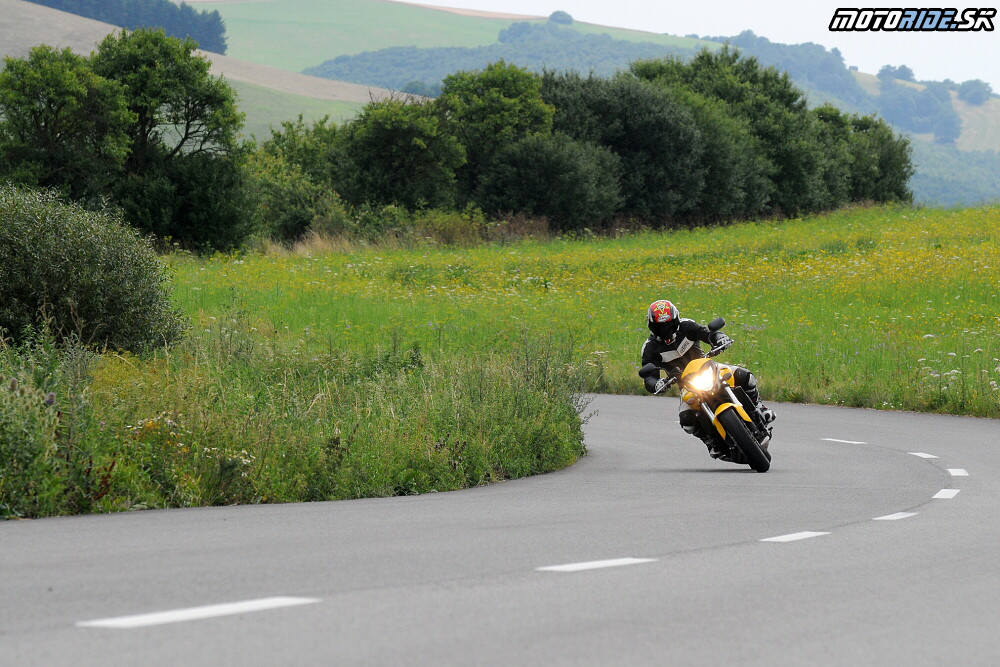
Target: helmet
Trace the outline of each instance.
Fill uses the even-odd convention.
[[[647,323],[648,327],[653,334],[666,341],[672,340],[678,329],[680,324],[680,317],[677,309],[669,300],[657,300],[650,305],[647,311]]]

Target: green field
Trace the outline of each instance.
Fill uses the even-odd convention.
[[[499,31],[513,24],[514,20],[464,16],[449,12],[400,3],[363,0],[273,0],[269,2],[238,2],[198,3],[198,9],[219,11],[226,24],[228,55],[241,59],[296,71],[320,64],[335,57],[398,46],[436,47],[477,47],[496,43]],[[645,41],[690,47],[703,42],[686,38],[576,23],[574,28],[587,33],[608,33],[614,38],[632,41]],[[714,49],[719,45],[705,42]]]
[[[230,85],[235,89],[239,97],[240,108],[246,115],[243,133],[245,137],[255,136],[259,142],[270,138],[271,128],[280,128],[282,121],[294,121],[300,113],[307,125],[328,115],[334,123],[339,124],[356,116],[364,105],[360,103],[352,102],[324,100],[296,95],[240,81],[229,81]]]
[[[645,333],[643,317],[646,304],[662,296],[675,300],[683,315],[704,321],[721,314],[729,320],[728,332],[737,342],[728,360],[755,368],[770,399],[1000,416],[1000,393],[995,389],[1000,365],[1000,208],[956,210],[893,208],[860,209],[797,220],[667,233],[649,233],[608,240],[535,242],[470,248],[371,249],[323,255],[172,260],[184,309],[203,322],[235,295],[265,328],[317,351],[331,347],[372,352],[373,342],[396,337],[433,355],[461,355],[517,347],[526,338],[556,336],[570,341],[579,362],[603,369],[605,387],[616,392],[641,390],[634,372]]]

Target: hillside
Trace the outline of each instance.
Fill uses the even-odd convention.
[[[235,57],[297,71],[314,66],[333,58],[394,47],[481,47],[495,44],[499,32],[517,21],[544,22],[546,17],[526,17],[501,13],[489,14],[382,0],[271,0],[267,2],[197,2],[198,9],[217,10],[224,18],[227,28],[228,53]],[[608,34],[613,38],[633,42],[651,42],[671,47],[691,49],[712,43],[688,38],[574,22],[574,28],[586,34]]]
[[[243,111],[247,114],[247,133],[265,134],[268,126],[304,113],[307,118],[328,114],[335,119],[350,117],[371,99],[387,95],[389,91],[376,87],[330,80],[287,71],[265,64],[243,61],[238,58],[205,52],[198,52],[211,61],[213,74],[224,76],[240,93]],[[33,46],[44,44],[59,47],[68,47],[81,54],[91,53],[102,38],[119,29],[114,26],[20,0],[0,0],[0,56],[25,57]]]

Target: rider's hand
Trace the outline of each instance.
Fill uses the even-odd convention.
[[[733,343],[733,340],[724,333],[720,332],[714,332],[712,336],[712,341],[713,347],[718,348],[723,347],[727,347]]]

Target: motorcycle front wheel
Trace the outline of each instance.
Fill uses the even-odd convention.
[[[751,468],[760,473],[767,472],[770,466],[770,461],[746,426],[743,420],[736,410],[730,407],[726,409],[717,416],[719,422],[727,434],[731,438],[746,457]]]

